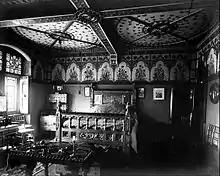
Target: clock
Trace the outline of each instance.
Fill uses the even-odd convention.
[[[209,96],[210,100],[213,104],[217,104],[219,100],[219,84],[217,83],[213,83],[210,87],[209,92]]]

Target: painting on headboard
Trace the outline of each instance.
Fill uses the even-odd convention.
[[[101,113],[120,114],[125,114],[126,109],[125,108],[126,103],[129,102],[131,105],[133,102],[133,92],[131,91],[112,90],[95,90],[93,96],[91,97],[93,100],[93,105],[91,108],[91,112],[97,113]],[[99,96],[99,94],[102,98],[102,103],[99,104],[95,103],[95,97]]]

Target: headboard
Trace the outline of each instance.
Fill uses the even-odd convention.
[[[59,105],[57,105],[56,120],[56,136],[54,140],[57,142],[72,142],[72,140],[76,138],[79,142],[81,141],[101,145],[110,146],[114,148],[118,148],[123,150],[124,152],[129,153],[130,145],[130,117],[126,117],[126,105],[128,102],[132,105],[135,105],[136,99],[136,93],[134,85],[130,85],[125,89],[119,89],[116,85],[112,86],[107,85],[103,86],[96,86],[96,88],[92,87],[90,89],[90,108],[89,112],[63,112],[59,110]]]

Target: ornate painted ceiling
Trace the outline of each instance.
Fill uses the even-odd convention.
[[[37,43],[45,45],[49,47],[53,45],[53,47],[58,48],[70,50],[73,49],[87,49],[94,46],[98,45],[100,42],[97,36],[94,32],[90,27],[76,21],[64,32],[62,32],[65,28],[66,25],[72,22],[64,21],[62,22],[57,22],[45,23],[41,24],[27,25],[24,27],[15,27],[14,29],[18,34],[23,36]],[[72,39],[78,39],[86,42],[79,42]],[[55,43],[54,42],[59,36],[59,41]],[[38,32],[41,31],[43,32]]]
[[[117,30],[120,36],[129,43],[140,46],[152,46],[176,44],[177,43],[184,42],[190,39],[201,32],[203,31],[203,26],[207,26],[208,24],[207,22],[210,20],[207,12],[201,10],[200,12],[194,9],[189,12],[189,10],[182,10],[165,12],[153,13],[149,13],[138,15],[133,15],[132,18],[130,17],[121,18],[116,22]],[[197,14],[190,16],[187,16],[192,12],[198,12]],[[181,20],[181,18],[186,17],[185,20]]]
[[[194,39],[209,29],[215,23],[218,16],[217,11],[218,0],[192,0],[188,1],[182,0],[156,0],[152,1],[140,0],[127,0],[125,1],[115,0],[108,1],[96,0],[9,0],[0,0],[0,28],[11,28],[17,35],[48,48],[68,50],[84,50],[94,48],[107,51],[113,60],[116,56],[118,51],[117,44],[121,42],[125,46],[154,48],[160,46],[169,46],[175,44],[184,43],[191,44]]]
[[[18,5],[29,4],[38,2],[41,0],[1,0],[0,3],[0,4],[7,5]],[[54,1],[52,0],[43,0],[44,2],[49,1]]]

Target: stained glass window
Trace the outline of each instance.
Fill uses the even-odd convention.
[[[0,51],[0,72],[2,69],[2,64],[3,56],[2,51]]]
[[[15,74],[19,74],[20,76],[21,72],[21,57],[15,56],[16,55],[12,55],[8,53],[6,55],[6,72],[14,73]]]

